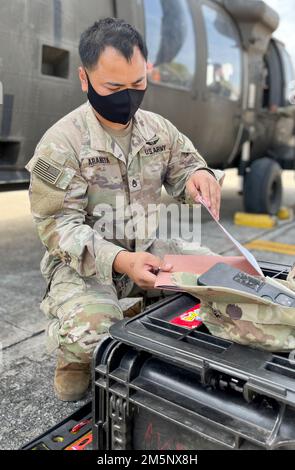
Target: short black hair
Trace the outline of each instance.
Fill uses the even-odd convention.
[[[107,46],[111,46],[117,50],[130,62],[133,55],[134,47],[137,46],[147,62],[148,53],[146,44],[140,33],[132,26],[123,20],[116,18],[109,17],[96,22],[81,34],[79,46],[79,52],[82,63],[85,68],[92,69],[95,67],[101,54]]]

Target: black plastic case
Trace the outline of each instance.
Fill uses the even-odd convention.
[[[186,294],[177,294],[155,304],[141,315],[114,324],[110,330],[110,335],[99,344],[95,352],[93,361],[93,448],[101,450],[116,449],[188,449],[192,450],[211,449],[295,449],[295,362],[289,361],[289,354],[274,354],[243,346],[212,336],[203,325],[197,331],[169,323],[172,318],[197,304],[196,298]],[[260,263],[263,273],[285,279],[291,267],[267,263]]]

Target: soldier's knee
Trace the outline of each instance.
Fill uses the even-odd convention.
[[[65,357],[69,362],[78,361],[86,362],[91,359],[93,351],[97,344],[108,332],[111,325],[123,318],[123,312],[118,302],[108,300],[104,302],[78,303],[69,311],[60,312],[58,324],[56,318],[54,321],[55,325],[48,326],[48,342],[53,344],[63,352]],[[63,305],[62,310],[66,309]]]
[[[123,313],[120,307],[119,303],[111,302],[101,302],[99,303],[90,303],[82,305],[77,305],[67,316],[63,318],[61,328],[61,334],[65,335],[69,335],[71,340],[76,341],[81,339],[81,337],[86,336],[90,339],[90,336],[102,334],[106,333],[112,324],[123,318]]]

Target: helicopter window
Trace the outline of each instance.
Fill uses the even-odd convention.
[[[266,57],[265,56],[262,72],[262,87],[263,93],[262,100],[263,102],[262,107],[264,108],[268,108],[270,103],[270,93],[271,89],[270,76],[270,71],[268,61]]]
[[[42,74],[48,75],[61,78],[68,78],[69,74],[69,51],[58,48],[46,45],[42,45]]]
[[[294,95],[295,78],[293,65],[291,59],[290,55],[289,55],[284,46],[278,43],[278,47],[280,51],[283,65],[284,74],[285,96],[285,105],[287,106],[291,104],[292,98]]]
[[[223,12],[203,4],[202,8],[207,32],[208,55],[207,60],[207,86],[210,91],[220,96],[227,98],[232,101],[239,101],[241,94],[241,49],[239,37],[229,16]]]
[[[196,59],[196,53],[195,34],[193,24],[189,7],[186,0],[144,0],[146,38],[149,54],[148,77],[151,82],[170,85],[187,89],[191,88],[195,73]]]
[[[266,78],[263,83],[263,107],[266,108],[275,109],[278,107],[284,106],[284,77],[282,61],[279,50],[277,41],[271,39],[267,53],[264,58],[266,66],[266,70],[264,70],[264,76],[266,73]]]

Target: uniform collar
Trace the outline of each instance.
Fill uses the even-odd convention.
[[[125,163],[126,163],[125,158],[120,147],[101,125],[96,117],[91,105],[89,101],[87,101],[86,119],[90,137],[90,144],[91,148],[100,151],[108,152],[112,154],[117,158]],[[144,145],[156,136],[155,129],[152,128],[145,113],[139,108],[133,119],[133,125],[131,139],[130,154],[130,158],[128,158],[128,166],[134,157]]]

